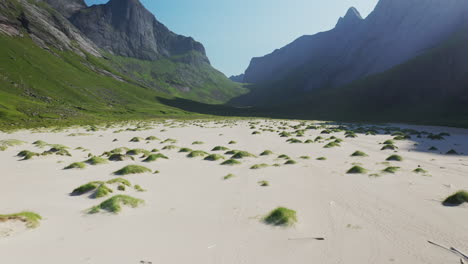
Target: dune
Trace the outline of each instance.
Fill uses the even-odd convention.
[[[180,264],[233,263],[303,264],[310,263],[405,263],[418,264],[460,263],[460,256],[427,242],[432,241],[468,252],[468,204],[444,207],[443,200],[460,190],[468,190],[468,129],[393,124],[376,126],[336,125],[310,121],[266,120],[171,120],[157,122],[116,124],[108,128],[98,126],[92,130],[81,127],[54,130],[17,131],[12,133],[0,133],[0,140],[17,140],[25,143],[11,146],[0,152],[1,177],[0,188],[0,214],[24,211],[35,211],[44,218],[37,228],[29,229],[20,221],[0,222],[0,251],[2,263],[28,264],[151,263]],[[107,183],[121,176],[129,184],[119,184],[122,180],[106,186],[112,189],[112,195],[92,200],[89,195],[71,196],[70,191],[89,182]],[[43,155],[24,160],[16,155],[23,150],[39,153],[49,149],[33,143],[39,141],[66,146],[70,155]],[[287,225],[266,224],[264,220],[276,207],[294,210],[294,221]],[[112,197],[122,198],[117,211],[94,210],[95,214],[88,214],[89,210]],[[136,150],[130,158],[119,161],[108,160],[110,155],[102,155],[118,148]],[[131,165],[147,167],[142,174],[114,175],[116,171]],[[92,159],[99,160],[100,165],[64,170],[67,165]],[[178,149],[195,149],[200,156],[190,158]],[[348,175],[347,170],[356,166],[366,168],[364,173]],[[398,148],[381,150],[389,139]],[[139,205],[125,204],[125,197],[135,198]],[[241,162],[233,166],[220,165],[230,159]],[[401,161],[387,160],[392,154],[404,157]],[[167,158],[154,158],[154,148]],[[390,173],[382,173],[386,168],[396,168]],[[177,143],[177,151],[166,147]],[[444,133],[444,139],[432,136]],[[458,154],[446,154],[453,149]],[[235,150],[227,155],[228,148]]]

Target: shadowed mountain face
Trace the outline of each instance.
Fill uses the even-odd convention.
[[[41,0],[48,4],[59,12],[65,17],[68,18],[75,13],[82,9],[86,8],[87,6],[84,0]]]
[[[205,55],[205,50],[202,44],[193,40],[192,38],[178,35],[172,32],[165,26],[156,20],[156,18],[137,0],[111,0],[107,4],[91,6],[76,13],[69,19],[76,27],[101,48],[116,55],[146,60],[155,60],[161,58],[185,54],[191,51],[196,51],[205,56],[204,60],[208,61]]]
[[[262,83],[269,82],[273,87],[275,81],[288,79],[294,76],[296,91],[310,91],[318,88],[339,86],[364,77],[387,70],[414,57],[435,46],[459,30],[462,24],[467,21],[468,7],[468,1],[460,0],[381,0],[371,14],[364,21],[354,8],[350,9],[345,17],[341,18],[334,29],[311,36],[303,36],[287,46],[261,58],[254,58],[246,71],[244,80],[248,83]]]

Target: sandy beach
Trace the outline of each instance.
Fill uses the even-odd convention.
[[[0,214],[11,214],[26,211],[38,213],[43,217],[38,228],[28,229],[19,221],[0,222],[0,254],[2,263],[33,264],[128,264],[147,263],[240,264],[329,263],[364,264],[402,263],[421,264],[460,263],[460,256],[428,243],[428,240],[468,253],[468,206],[443,206],[442,201],[449,195],[468,188],[468,130],[442,127],[391,125],[431,133],[450,133],[441,140],[430,140],[425,133],[421,138],[411,134],[411,139],[394,141],[398,150],[381,150],[383,142],[395,137],[380,130],[375,136],[356,132],[356,138],[346,138],[344,132],[321,133],[326,128],[306,129],[308,125],[320,125],[310,121],[293,129],[301,122],[270,120],[172,121],[150,124],[150,129],[135,131],[125,130],[133,125],[88,131],[84,128],[72,128],[57,132],[43,131],[20,131],[9,134],[0,132],[0,140],[17,139],[26,143],[0,151],[1,178],[0,187]],[[116,190],[106,198],[92,199],[89,195],[73,196],[69,195],[75,188],[92,181],[108,181],[118,177],[112,173],[127,165],[141,165],[158,172],[122,176],[134,185],[140,185],[146,192],[138,192],[133,187],[122,191]],[[64,170],[67,165],[87,160],[90,154],[96,156],[119,147],[133,149],[158,150],[169,158],[147,163],[138,155],[131,159],[78,169]],[[220,165],[224,160],[208,161],[201,157],[189,158],[177,149],[162,149],[171,145],[220,154],[229,159],[229,155],[211,150],[218,145],[234,150],[247,151],[257,156],[238,159],[241,164],[232,166]],[[137,209],[124,206],[119,214],[104,213],[88,214],[86,210],[119,193],[145,200]],[[297,223],[288,227],[266,225],[262,220],[269,212],[281,206],[297,211]],[[22,149],[40,153],[51,147],[39,148],[31,143],[39,141],[67,146],[71,156],[47,155],[25,160],[16,156]],[[368,170],[365,174],[346,174],[356,164]],[[324,148],[332,136],[343,140],[337,147]],[[147,138],[155,135],[159,140],[129,142],[134,137]],[[277,157],[282,154],[289,156],[297,164],[285,165],[286,160]],[[392,154],[403,156],[403,161],[385,161]],[[381,172],[389,166],[400,167],[395,173]],[[356,151],[366,152],[367,157],[350,157]],[[264,169],[250,169],[255,164],[269,164]],[[304,136],[296,137],[293,132],[304,128]],[[289,143],[291,138],[313,143]],[[271,150],[274,155],[260,156],[264,150]],[[290,137],[280,137],[279,132],[293,133]],[[460,155],[446,155],[452,148]],[[268,181],[268,187],[260,186],[259,181]],[[414,173],[419,166],[426,173]],[[233,178],[223,179],[227,174],[234,174]],[[428,151],[435,146],[438,151]]]

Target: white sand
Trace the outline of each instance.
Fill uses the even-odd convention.
[[[246,121],[238,121],[238,125],[231,128],[209,122],[206,129],[191,125],[181,128],[166,128],[167,132],[160,132],[162,125],[158,125],[152,130],[133,132],[113,133],[116,129],[94,132],[89,136],[68,137],[70,133],[84,131],[77,129],[56,133],[34,133],[23,131],[12,134],[0,134],[0,140],[13,138],[23,140],[29,143],[0,152],[1,181],[0,186],[0,214],[15,213],[27,210],[41,214],[44,219],[37,229],[20,232],[9,231],[9,236],[0,236],[0,263],[23,264],[95,263],[130,264],[148,261],[155,263],[227,264],[344,263],[358,264],[409,263],[459,263],[459,256],[429,244],[430,240],[468,252],[468,206],[445,207],[440,204],[443,199],[456,191],[468,188],[468,158],[462,155],[452,156],[437,154],[426,151],[433,144],[444,153],[452,148],[468,155],[468,130],[447,128],[411,127],[432,132],[450,132],[451,136],[442,141],[415,138],[411,141],[397,142],[399,153],[406,160],[390,164],[403,168],[395,174],[382,174],[381,170],[388,167],[382,163],[393,151],[380,151],[379,142],[390,139],[390,135],[365,136],[361,135],[354,139],[344,137],[343,133],[332,134],[345,140],[339,148],[323,149],[324,144],[290,144],[273,132],[264,132],[260,135],[253,135]],[[171,159],[147,164],[138,161],[111,162],[105,165],[89,166],[83,170],[61,170],[68,164],[86,159],[88,153],[72,149],[82,146],[97,155],[117,147],[160,149],[165,145],[155,142],[129,143],[133,136],[145,137],[154,135],[161,139],[172,138],[179,140],[175,145],[208,151],[218,145],[258,154],[267,149],[274,151],[276,156],[243,159],[239,166],[221,166],[219,162],[205,161],[201,158],[190,159],[176,150],[161,151]],[[126,208],[118,215],[86,215],[85,210],[104,200],[68,196],[74,188],[91,181],[114,179],[110,173],[135,162],[162,173],[125,176],[134,184],[139,184],[148,191],[141,194],[132,190],[125,193],[146,200],[146,205],[136,209]],[[74,157],[41,157],[23,162],[14,156],[21,150],[44,151],[30,144],[37,140],[69,146]],[[297,210],[298,222],[293,228],[275,228],[262,223],[260,218],[279,205]],[[299,164],[250,171],[250,166],[261,163],[285,163],[275,158],[280,154],[287,154]],[[381,177],[344,174],[355,162],[359,162],[372,173],[380,173]],[[322,130],[308,130],[301,140],[314,139]],[[411,172],[419,165],[429,171],[430,177]],[[349,155],[357,150],[365,151],[370,157],[353,158]],[[324,236],[324,241],[291,239]],[[270,187],[260,187],[257,182],[268,179]],[[237,177],[224,181],[223,177],[231,172]],[[17,231],[22,228],[10,223],[9,228]],[[205,145],[190,145],[194,141],[204,141]],[[310,160],[298,159],[304,155],[312,156]],[[327,161],[316,161],[321,156],[328,157]],[[227,145],[230,140],[238,141],[237,145]],[[277,124],[273,120],[261,124]],[[0,225],[0,233],[6,228]]]

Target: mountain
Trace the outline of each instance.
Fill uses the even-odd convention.
[[[285,95],[293,95],[326,87],[337,87],[365,77],[374,74],[383,72],[421,54],[437,45],[459,30],[468,19],[468,2],[463,0],[380,0],[375,9],[366,19],[362,19],[355,8],[351,8],[344,17],[340,18],[335,28],[329,31],[310,36],[303,36],[290,44],[263,57],[253,58],[245,74],[245,81],[263,86],[274,87],[275,91],[259,88],[259,92],[254,90],[252,96],[260,97],[259,93],[278,93],[277,100],[283,100]],[[247,100],[252,104],[257,100]],[[272,98],[270,94],[265,95]]]
[[[188,37],[176,35],[161,24],[136,0],[114,0],[105,5],[85,7],[82,0],[1,0],[0,8],[0,126],[30,126],[98,122],[114,120],[139,119],[154,117],[195,115],[188,112],[165,104],[178,97],[205,103],[222,103],[244,92],[243,88],[229,79],[211,66],[205,54],[203,45]],[[96,31],[83,31],[79,28],[82,24],[82,18],[94,12],[104,12],[97,29],[105,39],[112,39],[116,46],[106,46],[95,38]],[[140,38],[140,47],[131,41],[128,37]],[[130,15],[120,17],[119,22],[114,23],[117,17],[124,14]],[[142,38],[149,33],[153,32],[150,38]],[[114,19],[106,20],[109,16]],[[147,49],[143,47],[156,47]],[[150,25],[151,29],[145,30]]]
[[[239,74],[241,75],[234,75],[228,78],[231,80],[235,82],[242,83],[244,82],[244,77],[245,75],[243,74]]]

